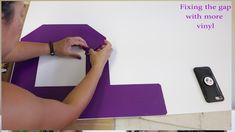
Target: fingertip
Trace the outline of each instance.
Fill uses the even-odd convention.
[[[100,51],[102,49],[100,48],[99,48],[95,51]]]
[[[84,46],[87,46],[88,48],[88,45],[86,41],[84,41]]]
[[[85,50],[89,49],[90,48],[86,45],[80,45],[81,48]]]
[[[80,46],[88,48],[88,45],[86,43],[83,43],[79,44]]]
[[[87,43],[85,43],[85,46],[88,48],[89,47]]]
[[[89,50],[89,53],[94,52],[94,51],[91,47]]]
[[[104,40],[104,45],[105,45],[109,42],[107,40]]]

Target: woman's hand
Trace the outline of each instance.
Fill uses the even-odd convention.
[[[111,54],[112,48],[112,46],[106,39],[104,45],[100,46],[102,47],[100,48],[95,51],[92,49],[91,48],[89,52],[90,56],[90,60],[92,67],[97,67],[103,69],[105,65]]]
[[[55,54],[58,56],[68,56],[76,58],[81,59],[81,57],[79,53],[74,51],[72,51],[72,46],[76,46],[75,45],[83,47],[88,47],[88,46],[85,40],[80,37],[68,37],[66,38],[65,38],[59,41],[55,42],[53,46],[54,46]]]

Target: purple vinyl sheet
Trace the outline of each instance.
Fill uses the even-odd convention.
[[[93,118],[116,117],[139,116],[161,115],[165,115],[167,112],[165,104],[163,95],[160,84],[156,84],[120,85],[110,85],[109,74],[109,66],[107,62],[104,69],[96,90],[94,96],[85,110],[81,115],[80,118]],[[86,24],[55,24],[51,25],[43,25],[33,31],[24,37],[23,36],[22,41],[39,42],[47,43],[50,41],[54,42],[62,39],[66,37],[80,36],[86,41],[89,47],[95,49],[101,46],[106,38],[101,34]],[[35,83],[38,63],[39,57],[24,61],[15,63],[15,64],[11,80],[12,83],[17,85],[31,92],[37,96],[45,98],[58,100],[62,101],[66,96],[74,87],[69,86],[55,87],[45,87],[41,88],[39,87],[35,87]],[[88,72],[90,68],[89,58],[87,55],[86,60],[86,71]]]

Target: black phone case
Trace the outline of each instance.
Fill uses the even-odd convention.
[[[210,68],[208,67],[196,67],[194,68],[194,72],[195,74],[197,79],[200,86],[205,99],[208,103],[215,102],[223,101],[224,99],[224,97],[216,80],[215,77],[212,72]],[[211,85],[208,85],[207,81],[204,80],[209,80],[208,79],[208,78],[211,80],[209,81],[214,83],[209,83]],[[213,80],[212,82],[211,79]],[[207,79],[205,78],[207,77]]]

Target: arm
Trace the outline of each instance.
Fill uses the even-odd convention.
[[[105,41],[105,45],[104,45],[99,49],[96,51],[95,52],[92,48],[90,51],[90,61],[92,66],[90,70],[86,76],[74,90],[70,92],[70,94],[65,98],[64,102],[68,104],[73,104],[74,106],[78,106],[75,108],[77,109],[76,111],[80,110],[82,112],[86,107],[86,106],[90,101],[97,85],[100,77],[102,73],[104,67],[107,61],[110,56],[112,49],[111,44],[107,41]],[[76,104],[80,104],[82,106],[74,105]],[[83,96],[85,95],[92,95],[90,96]]]
[[[50,52],[50,51],[49,47],[47,43],[42,43],[26,42],[18,42],[15,46],[13,50],[5,57],[3,61],[6,62],[12,62],[21,61],[36,57],[43,55],[49,54]]]
[[[103,49],[99,49],[99,51],[90,50],[90,55],[92,67],[86,76],[80,83],[80,84],[73,89],[63,102],[47,99],[43,99],[35,96],[29,92],[15,85],[7,83],[3,83],[3,128],[6,129],[56,129],[65,127],[68,124],[79,117],[90,101],[94,93],[95,89],[103,70],[105,64],[111,53],[111,45],[108,43]]]
[[[3,62],[14,62],[21,61],[29,59],[43,55],[49,55],[50,51],[50,49],[48,43],[27,42],[25,42],[21,41],[23,42],[18,42],[13,49],[7,56],[3,58]],[[54,42],[54,48],[56,55],[61,56],[69,56],[78,58],[81,56],[77,53],[72,52],[71,48],[73,45],[77,45],[87,47],[87,45],[85,41],[82,38],[78,37],[69,37],[67,38],[66,38],[56,42]]]

